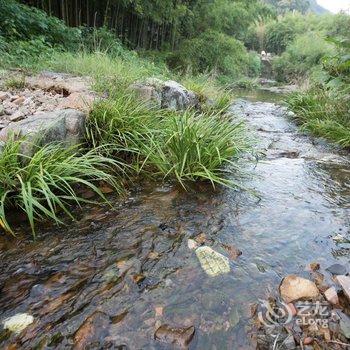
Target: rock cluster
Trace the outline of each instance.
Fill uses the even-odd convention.
[[[6,80],[0,80],[1,89],[6,91],[0,91],[0,150],[10,137],[25,137],[29,142],[24,146],[23,153],[30,155],[34,146],[28,144],[35,142],[42,145],[53,142],[63,142],[69,145],[78,144],[84,135],[86,114],[90,109],[96,97],[91,90],[91,83],[88,78],[76,77],[67,74],[48,72],[43,72],[37,76],[19,77],[15,74],[10,74],[12,81],[18,80],[23,82],[19,86],[6,88]]]
[[[294,275],[287,276],[281,281],[278,298],[271,298],[257,307],[255,323],[257,328],[256,337],[257,349],[270,349],[274,348],[285,349],[302,349],[306,350],[319,349],[343,349],[350,348],[350,277],[346,275],[337,275],[338,271],[347,273],[347,268],[338,264],[328,267],[324,272],[330,274],[329,279],[330,283],[325,283],[325,276],[318,271],[320,264],[310,264],[311,272],[314,281]]]

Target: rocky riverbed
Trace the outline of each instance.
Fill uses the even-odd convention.
[[[335,320],[336,333],[329,332],[330,339],[318,330],[312,333],[302,325],[292,330],[286,326],[283,318],[275,317],[271,333],[258,316],[259,312],[274,304],[277,312],[281,301],[292,307],[292,322],[296,322],[300,300],[294,300],[286,288],[279,288],[289,274],[306,280],[313,294],[303,296],[301,301],[328,302],[325,292],[335,299],[334,287],[340,303],[330,307],[330,312],[337,310],[348,316],[348,302],[334,273],[334,263],[342,266],[341,275],[348,274],[350,215],[349,156],[321,140],[313,139],[300,132],[279,102],[265,95],[263,100],[237,100],[231,111],[245,119],[250,130],[256,134],[259,162],[246,165],[251,176],[245,179],[246,187],[254,189],[258,196],[222,188],[214,192],[210,186],[201,184],[186,193],[171,184],[158,185],[146,182],[134,189],[126,200],[111,197],[112,208],[86,206],[83,212],[76,210],[77,221],[63,228],[43,227],[37,242],[0,240],[0,256],[2,267],[0,273],[0,318],[3,329],[0,334],[1,347],[6,349],[61,348],[167,349],[171,347],[197,349],[246,349],[287,347],[314,349],[337,347],[344,350],[348,344],[347,334],[342,333],[339,319]],[[11,331],[14,316],[21,326],[17,331]],[[231,175],[233,179],[239,175],[232,168]],[[320,285],[321,275],[325,278]]]

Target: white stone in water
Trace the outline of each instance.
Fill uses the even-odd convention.
[[[20,313],[22,314],[17,314],[4,320],[3,325],[4,329],[10,330],[10,331],[15,333],[19,333],[23,330],[28,326],[34,322],[34,317],[26,313]]]
[[[204,271],[210,276],[213,277],[223,274],[230,273],[230,268],[229,259],[221,254],[215,251],[211,248],[207,246],[203,246],[196,249],[196,254]]]

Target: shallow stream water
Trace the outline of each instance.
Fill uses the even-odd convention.
[[[307,264],[313,261],[320,262],[322,271],[334,262],[349,263],[350,243],[336,243],[333,238],[350,236],[350,156],[323,142],[303,134],[286,115],[286,110],[268,94],[257,96],[253,94],[236,102],[232,110],[243,117],[258,139],[256,149],[263,152],[258,163],[249,165],[251,176],[245,180],[245,186],[255,190],[261,199],[243,192],[224,189],[214,191],[203,184],[186,194],[174,185],[144,185],[134,191],[126,201],[113,200],[113,207],[85,208],[78,221],[67,228],[43,230],[41,237],[35,242],[4,243],[0,252],[0,320],[18,313],[28,313],[34,316],[34,323],[19,335],[1,332],[0,349],[12,345],[11,349],[131,349],[170,349],[169,345],[154,340],[154,330],[162,324],[184,327],[194,325],[196,332],[189,349],[254,349],[254,335],[251,331],[251,309],[253,304],[267,298],[275,292],[281,280],[286,274],[293,273],[308,277]],[[194,252],[188,248],[188,239],[204,233],[208,245],[230,258],[230,248],[235,247],[243,253],[236,260],[231,259],[231,273],[209,278],[203,270]]]

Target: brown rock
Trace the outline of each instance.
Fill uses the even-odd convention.
[[[344,275],[340,275],[336,277],[337,282],[340,284],[344,292],[344,293],[350,302],[350,277]]]
[[[336,289],[333,287],[332,287],[328,289],[324,292],[325,298],[326,296],[327,301],[334,305],[335,305],[339,304],[339,300]]]
[[[155,339],[162,342],[169,344],[176,345],[183,349],[186,349],[192,340],[195,333],[195,327],[191,326],[186,328],[175,328],[165,324],[161,326],[156,330],[155,335]]]
[[[133,280],[136,284],[140,283],[145,280],[146,277],[144,275],[140,274],[136,274],[132,276]]]
[[[229,257],[230,259],[236,261],[238,257],[242,255],[242,251],[241,251],[234,246],[232,245],[222,244],[222,247],[229,253]]]
[[[207,239],[205,234],[203,233],[201,233],[197,235],[194,239],[198,244],[202,245],[206,243]]]
[[[101,312],[96,312],[89,317],[88,317],[75,334],[74,337],[74,350],[83,350],[93,343],[107,336],[109,332],[108,333],[110,322],[109,317],[105,314]]]
[[[315,298],[319,296],[319,291],[316,286],[315,283],[309,280],[299,277],[295,275],[289,275],[284,278],[280,286],[280,292],[282,297],[284,301],[288,303],[302,299],[311,299]]]
[[[310,262],[309,268],[310,266],[310,270],[315,271],[319,270],[320,268],[320,264],[316,262],[312,262],[311,264]]]
[[[92,94],[85,92],[72,92],[68,97],[63,99],[60,103],[57,108],[60,109],[75,109],[80,110],[84,112],[86,112],[90,111],[95,100],[95,98]]]
[[[313,343],[314,339],[311,337],[307,337],[303,340],[303,344],[305,345],[309,345]]]

